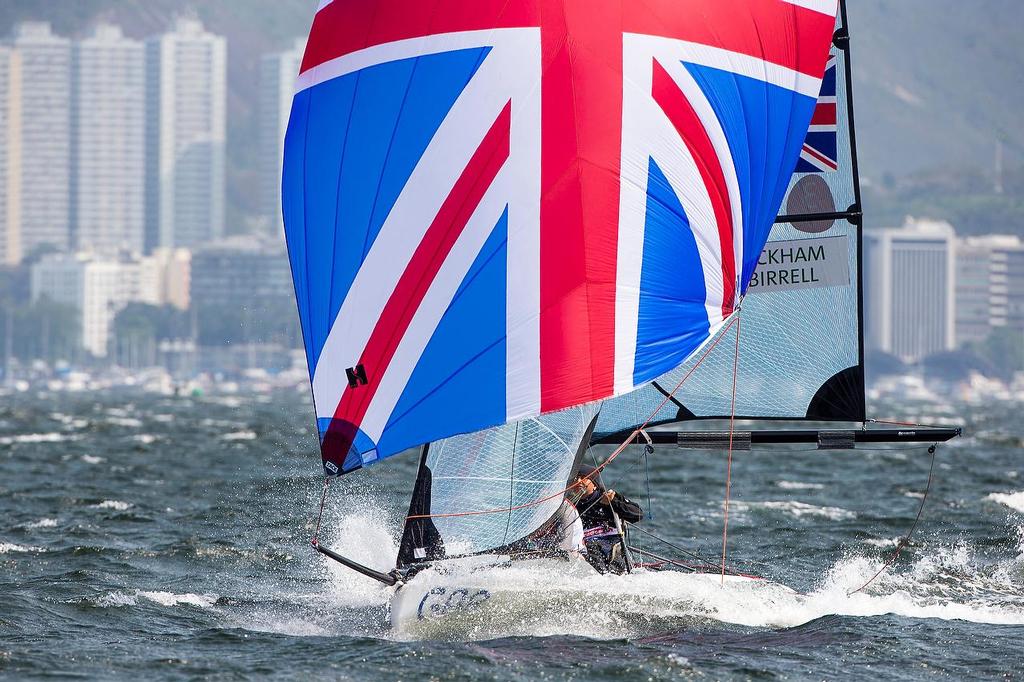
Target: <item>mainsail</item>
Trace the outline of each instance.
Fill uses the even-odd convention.
[[[316,13],[299,77],[285,145],[282,209],[326,472],[342,474],[418,445],[515,422],[632,392],[681,365],[730,318],[752,275],[787,192],[817,110],[838,0],[647,0],[643,2],[568,0],[324,0]]]

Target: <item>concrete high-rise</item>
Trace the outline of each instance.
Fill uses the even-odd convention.
[[[305,39],[296,39],[291,49],[266,55],[262,58],[260,74],[259,126],[260,188],[261,212],[272,234],[283,235],[283,221],[281,203],[281,188],[284,141],[293,98],[296,80],[305,48]]]
[[[1017,236],[1003,235],[991,235],[982,237],[969,237],[959,240],[957,245],[956,318],[956,344],[984,341],[994,329],[1006,328],[1018,333],[1024,333],[1024,243]]]
[[[146,127],[146,249],[161,247],[191,247],[219,237],[223,233],[225,190],[226,92],[226,39],[206,31],[198,19],[180,18],[170,32],[150,38],[146,43],[147,122]]]
[[[125,37],[117,26],[99,24],[89,36],[74,45],[72,73],[72,156],[71,207],[73,242],[79,250],[110,252],[121,250],[140,252],[144,249],[145,147],[145,51],[142,43]]]
[[[913,362],[930,354],[953,349],[955,342],[956,301],[955,296],[955,233],[950,223],[909,219],[901,228],[866,230],[864,235],[865,303],[865,330],[869,346],[895,355],[907,362]]]
[[[21,240],[21,107],[21,69],[19,52],[0,44],[0,265],[17,265],[22,259]]]
[[[70,245],[70,222],[69,218],[71,42],[54,34],[46,22],[26,22],[16,26],[9,44],[18,54],[21,68],[20,147],[21,179],[20,185],[21,251],[26,256],[43,246],[66,250]]]

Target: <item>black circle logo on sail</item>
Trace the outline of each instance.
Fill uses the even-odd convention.
[[[822,176],[818,174],[808,174],[799,180],[792,189],[787,199],[786,214],[792,216],[826,213],[833,213],[836,209],[831,190]],[[791,223],[797,230],[807,233],[819,233],[824,232],[831,228],[835,222],[834,218],[825,220],[799,221]]]

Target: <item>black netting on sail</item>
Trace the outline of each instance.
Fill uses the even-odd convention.
[[[864,420],[864,388],[860,318],[860,211],[855,142],[851,134],[852,102],[847,80],[848,45],[844,16],[837,23],[837,38],[812,124],[780,214],[741,304],[741,331],[735,411],[737,416],[755,419],[795,419],[857,421]],[[630,430],[647,420],[687,373],[690,377],[653,419],[652,424],[697,418],[729,417],[731,409],[736,324],[731,327],[702,361],[704,350],[699,350],[684,365],[631,394],[604,403],[594,438]]]
[[[423,458],[399,552],[399,565],[437,558],[485,552],[513,544],[539,529],[558,512],[563,498],[561,494],[574,471],[599,409],[599,404],[591,404],[432,443]]]

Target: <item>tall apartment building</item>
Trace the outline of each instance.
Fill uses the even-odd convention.
[[[48,22],[26,22],[16,26],[8,44],[17,52],[20,60],[20,123],[21,143],[20,152],[21,180],[20,184],[21,252],[27,256],[45,244],[65,251],[70,244],[69,198],[70,192],[70,113],[71,41],[53,33]]]
[[[72,68],[72,151],[71,206],[73,241],[77,249],[111,253],[121,250],[140,252],[144,249],[145,147],[145,51],[142,43],[125,37],[117,26],[98,25],[89,36],[74,45]]]
[[[33,301],[45,296],[56,302],[67,304],[77,309],[80,314],[82,346],[96,357],[107,357],[114,317],[130,302],[140,302],[155,305],[161,305],[161,270],[152,258],[104,259],[88,254],[49,254],[31,267],[31,294]]]
[[[305,48],[305,39],[299,38],[289,50],[266,55],[261,59],[259,115],[260,187],[261,211],[273,235],[283,235],[283,221],[281,203],[281,189],[284,141],[295,89],[295,84]]]
[[[953,349],[955,345],[956,300],[955,235],[952,226],[946,222],[908,219],[901,228],[866,230],[864,235],[865,267],[865,321],[868,346],[896,355],[905,361],[911,362],[933,353]]]
[[[226,93],[226,40],[206,31],[198,19],[180,18],[170,32],[150,38],[146,43],[146,89],[147,103],[146,148],[147,177],[146,188],[146,249],[161,247],[191,247],[219,237],[223,232],[225,191]]]
[[[0,44],[0,265],[17,265],[22,259],[21,238],[21,66],[20,53]]]
[[[993,235],[981,237],[969,237],[958,241],[956,271],[956,344],[983,341],[994,329],[1006,327],[1024,335],[1024,243],[1016,236]]]

